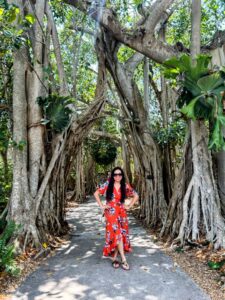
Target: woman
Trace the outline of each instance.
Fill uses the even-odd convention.
[[[119,167],[117,167],[112,170],[110,179],[98,188],[94,194],[95,197],[100,207],[104,210],[106,222],[106,232],[105,239],[106,237],[105,245],[103,249],[103,256],[112,256],[113,258],[112,264],[114,268],[118,268],[120,266],[120,262],[116,259],[119,251],[122,261],[121,265],[124,270],[128,270],[130,269],[129,265],[126,260],[125,253],[123,252],[131,252],[131,247],[129,238],[127,213],[126,210],[130,209],[138,199],[138,194],[132,189],[130,185],[125,183],[125,178],[123,170]],[[106,191],[106,205],[102,204],[99,195],[104,195]],[[134,197],[129,205],[125,205],[125,199],[132,196]]]

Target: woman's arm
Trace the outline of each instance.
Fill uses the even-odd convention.
[[[97,201],[99,206],[103,209],[104,207],[102,203],[99,195],[100,195],[99,191],[97,189],[94,194],[94,196],[96,200]]]
[[[128,205],[128,209],[129,209],[134,206],[134,204],[138,201],[139,197],[137,193],[135,193],[130,204]]]
[[[99,189],[97,189],[94,194],[94,196],[96,200],[97,201],[99,206],[100,206],[100,208],[104,210],[105,209],[110,208],[110,206],[106,204],[107,205],[103,205],[101,201],[100,196]]]
[[[129,185],[131,184],[126,184],[126,189],[128,197],[132,197],[132,199],[129,205],[125,205],[125,209],[129,209],[137,202],[139,198],[138,193]]]

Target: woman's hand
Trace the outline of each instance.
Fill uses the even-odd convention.
[[[101,206],[102,210],[109,209],[110,207],[110,205],[106,204]]]
[[[131,208],[130,205],[124,205],[124,207],[127,211],[128,210]]]

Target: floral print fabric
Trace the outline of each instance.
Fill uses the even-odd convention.
[[[103,250],[103,256],[113,256],[114,250],[115,252],[116,247],[122,238],[123,241],[124,251],[131,252],[132,250],[129,237],[129,231],[127,214],[126,210],[123,205],[120,201],[121,197],[121,192],[114,187],[112,200],[106,203],[111,207],[105,210],[106,228],[105,240],[105,244]],[[128,184],[126,184],[126,194],[128,198],[132,196],[137,192]],[[101,195],[105,195],[109,182],[108,181],[98,187],[100,188],[98,190]]]

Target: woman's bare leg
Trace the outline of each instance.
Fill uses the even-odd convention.
[[[118,249],[120,253],[122,261],[123,267],[124,269],[129,270],[129,266],[126,260],[125,253],[124,255],[123,241],[121,240],[118,245]]]
[[[114,253],[114,254],[112,258],[112,263],[114,268],[119,268],[120,264],[119,260],[118,262],[117,260],[118,250],[117,246]]]
[[[121,240],[118,245],[118,249],[121,256],[122,261],[125,261],[126,259],[124,252],[123,243],[123,241]]]
[[[114,254],[112,259],[115,260],[116,260],[118,253],[118,247],[116,247]]]

